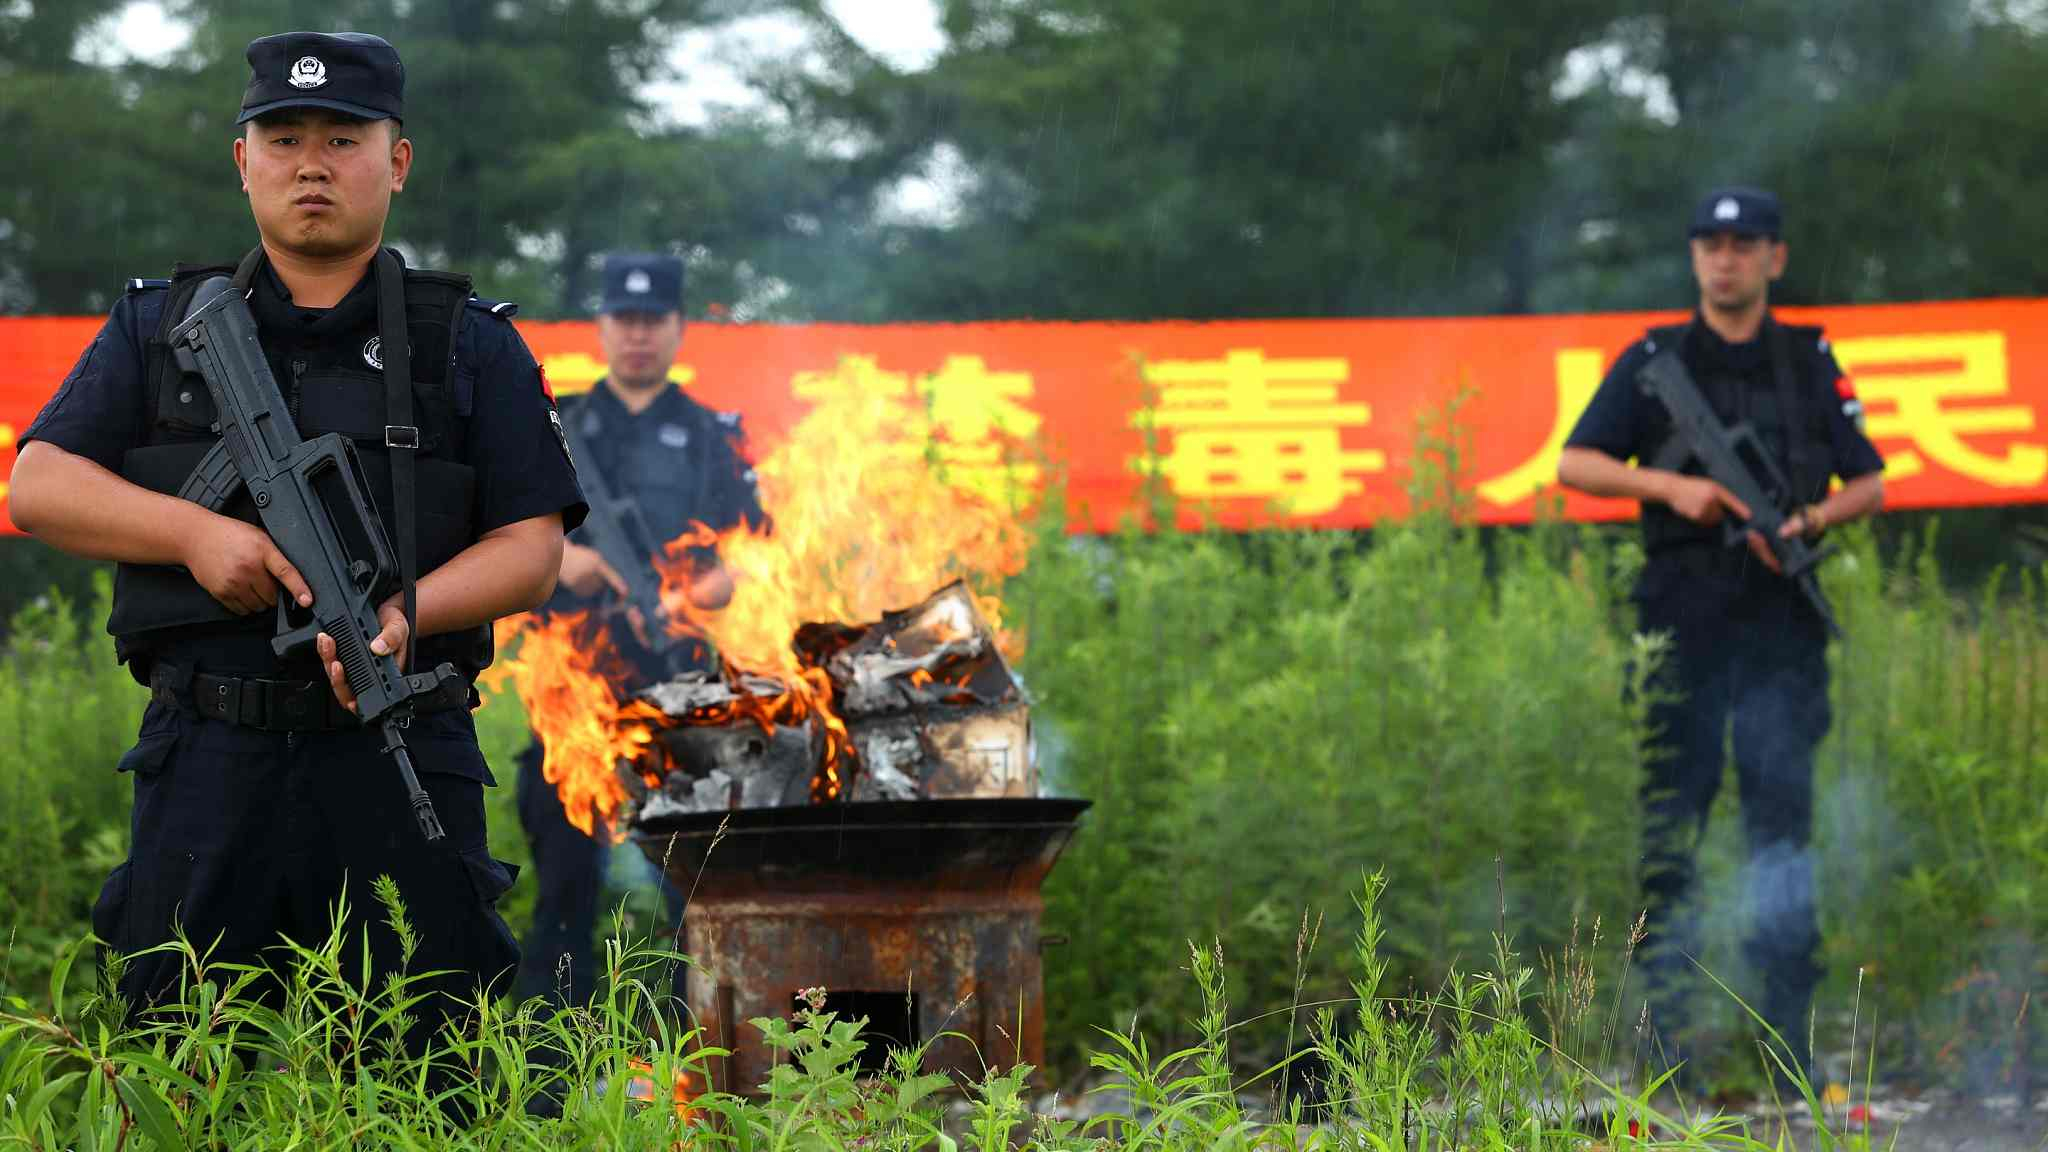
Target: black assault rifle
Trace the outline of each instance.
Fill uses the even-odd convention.
[[[352,443],[334,432],[303,440],[260,347],[257,326],[244,296],[224,277],[211,277],[198,288],[188,313],[169,338],[180,368],[202,376],[216,406],[220,442],[188,480],[179,494],[218,512],[241,486],[246,486],[266,532],[313,592],[313,606],[301,611],[289,593],[279,592],[273,650],[280,658],[311,650],[322,631],[332,638],[362,722],[381,724],[385,751],[394,757],[421,832],[429,842],[444,836],[430,798],[420,784],[401,733],[420,703],[467,690],[452,665],[444,662],[430,672],[405,675],[392,655],[373,654],[368,645],[382,631],[376,609],[398,588],[398,567]]]
[[[1666,350],[1653,357],[1637,374],[1640,387],[1663,404],[1683,445],[1702,463],[1707,475],[1751,510],[1749,520],[1738,522],[1731,512],[1722,519],[1725,545],[1746,545],[1747,532],[1757,531],[1776,558],[1784,576],[1794,581],[1819,615],[1831,637],[1843,635],[1820,588],[1816,568],[1833,551],[1832,545],[1815,548],[1798,536],[1782,537],[1778,533],[1788,518],[1795,499],[1790,483],[1748,424],[1724,425],[1702,395],[1674,350]]]
[[[669,614],[661,602],[661,577],[652,560],[665,543],[654,539],[635,498],[615,493],[597,465],[574,419],[561,420],[564,440],[577,467],[577,479],[589,509],[579,531],[626,586],[621,608],[636,609],[641,619],[640,638],[650,653],[661,661],[672,676],[695,669],[692,639],[672,633]]]

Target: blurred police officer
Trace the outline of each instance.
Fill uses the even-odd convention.
[[[683,263],[677,256],[624,252],[605,255],[597,326],[609,373],[587,395],[564,397],[560,417],[574,429],[587,458],[576,463],[603,476],[615,498],[635,500],[656,546],[684,537],[698,522],[716,531],[763,520],[737,414],[711,410],[669,380],[682,337]],[[519,996],[550,995],[563,1002],[587,1000],[594,985],[593,937],[610,839],[604,828],[589,836],[569,823],[556,788],[542,776],[543,751],[537,737],[522,756],[518,786],[521,817],[533,855],[539,891],[517,985]],[[620,573],[572,534],[563,548],[559,585],[546,611],[587,613],[588,620],[609,622],[606,632],[623,677],[612,687],[622,698],[637,689],[689,670],[715,671],[709,650],[693,642],[681,660],[658,659],[635,636],[651,623],[608,611],[626,591]],[[732,598],[732,584],[712,548],[691,549],[695,567],[689,598],[700,609],[720,609]],[[677,895],[663,883],[669,921],[680,914]]]
[[[1830,724],[1825,630],[1817,612],[1784,576],[1759,535],[1748,533],[1748,547],[1723,547],[1723,519],[1751,514],[1680,447],[1663,405],[1640,388],[1636,374],[1659,351],[1675,348],[1706,399],[1725,423],[1750,422],[1796,492],[1782,535],[1817,539],[1829,527],[1871,514],[1881,505],[1881,458],[1860,429],[1860,407],[1818,328],[1779,324],[1768,308],[1768,291],[1787,265],[1779,202],[1765,191],[1728,187],[1702,199],[1688,231],[1699,305],[1687,323],[1652,329],[1618,358],[1567,441],[1559,468],[1560,483],[1595,495],[1639,500],[1646,561],[1634,593],[1642,631],[1668,633],[1672,644],[1656,674],[1649,718],[1655,750],[1646,756],[1643,882],[1649,937],[1644,944],[1653,1019],[1666,1055],[1684,1055],[1686,956],[1699,954],[1692,892],[1696,849],[1724,771],[1730,728],[1748,851],[1744,883],[1750,923],[1745,951],[1761,982],[1760,1014],[1790,1042],[1799,1065],[1808,1065],[1809,1009],[1820,970],[1811,850],[1814,753]]]
[[[178,268],[170,280],[132,280],[92,344],[23,437],[10,499],[16,524],[66,552],[119,562],[111,621],[118,654],[152,691],[136,744],[118,764],[134,778],[131,856],[108,879],[94,909],[95,931],[118,952],[135,952],[183,933],[216,963],[275,963],[281,934],[306,943],[326,938],[335,902],[347,899],[345,963],[354,967],[365,931],[376,971],[396,970],[400,947],[369,887],[379,875],[394,878],[419,941],[409,972],[450,971],[430,984],[413,1041],[516,965],[516,944],[494,905],[513,875],[487,853],[482,788],[491,782],[465,700],[413,718],[406,738],[447,836],[429,844],[411,819],[406,794],[376,732],[359,724],[329,637],[304,658],[277,659],[270,647],[279,595],[311,603],[305,582],[262,529],[246,491],[219,515],[172,495],[215,440],[213,404],[201,379],[180,372],[166,339],[206,275],[230,275],[247,294],[264,352],[305,436],[334,432],[354,440],[394,547],[409,557],[417,614],[409,621],[402,591],[381,606],[376,650],[427,668],[446,660],[471,679],[492,659],[490,622],[541,603],[555,585],[563,533],[585,510],[535,362],[507,320],[512,307],[475,300],[466,277],[408,269],[382,241],[392,196],[404,188],[414,149],[401,133],[404,70],[395,48],[376,36],[295,32],[254,40],[233,154],[261,241],[234,265]],[[177,991],[180,958],[159,954],[128,959],[118,987],[135,1010]]]

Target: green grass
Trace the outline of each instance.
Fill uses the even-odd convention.
[[[1129,531],[1109,541],[1070,542],[1048,535],[1005,600],[1030,640],[1022,674],[1034,694],[1041,766],[1053,787],[1097,801],[1087,828],[1051,875],[1048,926],[1074,940],[1047,968],[1052,1034],[1074,1044],[1099,1020],[1132,1020],[1167,1031],[1193,1014],[1194,989],[1176,976],[1182,939],[1219,938],[1234,958],[1231,994],[1242,1003],[1285,999],[1297,975],[1293,954],[1304,909],[1332,909],[1331,937],[1355,930],[1346,893],[1360,871],[1384,870],[1405,880],[1389,897],[1385,948],[1401,986],[1436,987],[1459,960],[1488,954],[1498,932],[1554,953],[1575,925],[1631,920],[1640,711],[1622,702],[1646,649],[1619,625],[1634,549],[1607,534],[1556,523],[1487,546],[1441,493],[1457,462],[1446,442],[1416,485],[1420,514],[1378,530],[1370,540],[1309,532],[1185,535]],[[1299,973],[1309,999],[1340,996],[1348,985],[1341,957],[1316,953]],[[1245,1037],[1246,1050],[1273,1057],[1284,1046],[1283,1028]]]
[[[0,813],[0,951],[0,991],[43,983],[62,950],[84,930],[87,914],[105,876],[126,856],[129,783],[113,769],[136,732],[148,693],[113,662],[111,641],[96,630],[88,633],[75,606],[54,592],[27,604],[15,614],[0,656]],[[111,588],[103,574],[97,581],[98,599],[83,618],[104,621]]]
[[[1084,1121],[1041,1110],[1032,1067],[992,1068],[963,1081],[924,1071],[922,1048],[893,1051],[885,1076],[857,1074],[861,1022],[811,1010],[753,1022],[778,1059],[761,1085],[716,1084],[714,1057],[668,995],[680,957],[650,949],[607,948],[607,974],[591,1007],[549,1017],[537,1007],[475,1001],[426,1051],[410,1052],[397,1040],[418,1012],[422,973],[396,972],[362,985],[345,977],[343,935],[286,948],[289,992],[261,999],[255,970],[211,962],[182,941],[162,946],[182,953],[187,980],[181,1003],[137,1014],[131,1026],[119,1002],[98,993],[69,997],[65,973],[84,945],[65,950],[54,970],[45,1011],[14,995],[0,1009],[0,1145],[33,1149],[518,1148],[948,1149],[1381,1149],[1771,1149],[1784,1134],[1653,1097],[1655,1079],[1629,1093],[1596,1079],[1602,1069],[1542,1040],[1531,1010],[1536,976],[1499,937],[1488,968],[1449,975],[1439,997],[1389,996],[1380,907],[1388,888],[1374,875],[1356,893],[1361,929],[1351,948],[1352,998],[1319,1008],[1304,1040],[1319,1066],[1317,1103],[1279,1097],[1280,1066],[1241,1071],[1220,946],[1190,947],[1184,955],[1197,1009],[1189,1045],[1162,1051],[1139,1029],[1099,1032],[1091,1055],[1097,1100]],[[1588,956],[1578,955],[1566,1024],[1614,1032],[1616,1016],[1602,1013]],[[681,1110],[645,1087],[688,1075],[707,1089]],[[376,894],[401,940],[412,935],[397,887],[380,879]],[[1854,1147],[1823,1129],[1813,1148]]]

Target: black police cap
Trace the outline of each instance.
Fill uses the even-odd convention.
[[[237,124],[282,109],[305,107],[327,109],[370,120],[403,118],[404,67],[395,48],[381,37],[360,33],[289,32],[252,40],[245,53],[252,71]]]
[[[663,314],[681,310],[685,266],[678,256],[655,253],[611,252],[603,257],[601,314],[634,313]]]
[[[1748,187],[1727,187],[1712,191],[1698,203],[1694,211],[1688,236],[1692,238],[1720,233],[1769,237],[1775,239],[1782,235],[1782,213],[1778,198],[1770,192]]]

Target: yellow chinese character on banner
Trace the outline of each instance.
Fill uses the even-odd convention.
[[[1989,455],[1965,442],[1965,435],[2033,432],[2036,418],[2031,407],[2014,404],[1992,405],[1971,402],[2009,396],[2010,386],[2004,333],[1993,331],[1853,338],[1834,343],[1834,352],[1868,411],[1866,433],[1874,442],[1905,441],[1912,447],[1887,453],[1887,479],[1903,479],[1923,472],[1929,459],[1952,472],[1995,487],[2028,487],[2048,478],[2048,447],[2027,443],[2010,444],[2001,455]]]
[[[1555,360],[1556,412],[1550,433],[1535,455],[1511,471],[1477,486],[1482,499],[1498,506],[1512,506],[1525,501],[1555,483],[1561,453],[1570,431],[1598,389],[1604,374],[1604,354],[1598,349],[1561,349]]]
[[[1327,513],[1364,489],[1360,474],[1384,471],[1385,455],[1377,450],[1344,450],[1340,430],[1369,424],[1371,408],[1365,403],[1339,403],[1338,385],[1348,378],[1348,362],[1336,358],[1266,359],[1262,349],[1230,349],[1220,361],[1162,361],[1142,366],[1143,379],[1158,390],[1156,406],[1134,415],[1132,425],[1171,433],[1158,467],[1177,495],[1196,500],[1264,499],[1278,502],[1293,516]]]
[[[1041,472],[1037,465],[1010,463],[1007,450],[1035,436],[1043,418],[1024,404],[1034,393],[1029,373],[990,371],[982,356],[950,355],[937,372],[913,381],[906,373],[883,370],[875,357],[847,356],[832,372],[801,371],[791,379],[794,394],[813,403],[851,393],[878,396],[892,402],[908,436],[896,449],[905,458],[921,457],[928,449],[953,482],[998,500],[1019,486],[1034,487]]]
[[[977,444],[1001,436],[1026,440],[1034,436],[1043,418],[1019,402],[1033,395],[1032,376],[1020,372],[991,373],[979,356],[949,356],[938,372],[920,381],[919,388],[928,401],[932,422],[957,444]]]
[[[558,396],[586,393],[607,374],[608,364],[583,352],[549,354],[540,363],[551,391]],[[695,370],[683,364],[671,365],[667,376],[670,381],[680,386],[686,386],[695,380]]]
[[[0,422],[0,450],[11,448],[15,442],[16,434],[14,428],[8,423]],[[10,483],[5,480],[0,480],[0,501],[4,501],[7,497],[10,490]]]
[[[938,458],[955,480],[993,499],[1003,498],[1016,485],[1035,489],[1040,473],[1038,465],[1006,460],[1006,448],[1034,439],[1043,417],[1020,402],[1033,396],[1032,376],[1019,372],[991,372],[979,356],[949,356],[938,372],[919,380],[918,387],[936,432]]]
[[[883,371],[875,357],[850,355],[841,358],[837,366],[829,371],[800,371],[791,378],[792,392],[799,398],[815,403],[852,394],[879,396],[899,401],[906,400],[910,393],[909,377],[906,373]]]

